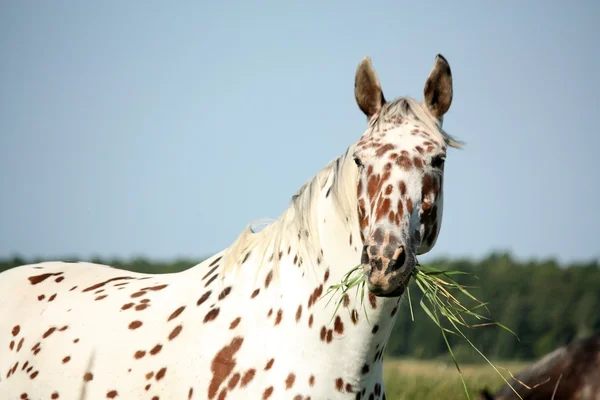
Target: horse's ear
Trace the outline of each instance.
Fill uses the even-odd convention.
[[[370,57],[365,57],[360,62],[356,71],[355,82],[355,98],[360,109],[370,118],[379,111],[385,102],[385,100],[378,77],[371,63]]]
[[[487,388],[485,388],[480,391],[480,399],[485,400],[494,400],[494,399],[493,395],[489,392]]]
[[[427,79],[424,90],[424,94],[425,104],[432,115],[438,119],[441,119],[450,107],[453,96],[453,89],[451,69],[446,59],[439,53],[435,60],[435,64]]]

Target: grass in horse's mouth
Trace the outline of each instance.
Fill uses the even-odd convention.
[[[489,318],[477,312],[480,308],[488,311],[486,305],[470,293],[467,287],[455,281],[451,276],[468,274],[462,271],[443,271],[430,266],[418,264],[413,271],[411,275],[422,294],[419,304],[431,320],[439,327],[449,352],[459,373],[467,398],[470,398],[462,372],[453,352],[447,336],[449,334],[458,336],[465,340],[502,378],[512,389],[518,397],[522,398],[488,358],[470,341],[460,328],[473,328],[490,325],[497,325],[513,334],[517,335],[504,325]],[[336,293],[341,291],[332,318],[334,318],[345,296],[352,289],[356,288],[356,296],[360,295],[360,299],[367,319],[368,315],[364,301],[366,281],[366,275],[360,264],[344,275],[340,283],[330,286],[324,296],[331,295],[326,307]],[[410,292],[409,280],[406,284],[406,295],[408,299],[411,318],[414,322],[414,317]],[[474,305],[467,307],[457,298],[458,292],[465,296],[467,300],[473,301]],[[482,322],[470,324],[465,320],[466,315]],[[447,321],[443,325],[443,319]]]

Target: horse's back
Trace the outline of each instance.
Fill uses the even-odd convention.
[[[82,388],[87,389],[85,399],[104,398],[113,390],[110,385],[120,381],[119,390],[114,392],[121,397],[138,392],[148,385],[144,375],[161,370],[153,363],[149,363],[143,359],[151,350],[158,354],[156,337],[169,335],[165,314],[172,312],[169,296],[175,297],[182,290],[173,287],[171,274],[159,275],[142,274],[90,263],[45,262],[17,267],[0,274],[0,398],[12,399],[25,394],[31,398],[61,398],[78,399]],[[123,376],[128,376],[128,383],[123,385]]]

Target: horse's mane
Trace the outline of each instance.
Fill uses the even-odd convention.
[[[334,203],[334,209],[343,216],[342,220],[349,225],[355,223],[357,218],[356,203],[356,172],[353,160],[355,142],[345,153],[331,162],[305,183],[292,198],[290,205],[279,218],[256,233],[251,224],[246,227],[231,246],[223,251],[223,263],[225,271],[229,271],[242,264],[249,255],[258,256],[259,267],[266,258],[273,263],[273,275],[278,276],[279,253],[291,246],[299,258],[299,262],[306,260],[317,260],[322,257],[315,210],[322,190],[327,190],[328,196]],[[390,120],[412,120],[424,126],[430,134],[434,135],[451,147],[460,148],[460,143],[443,131],[440,123],[417,101],[408,97],[401,97],[384,105],[378,114],[369,121],[368,130],[379,129]]]
[[[315,260],[322,257],[319,234],[317,227],[317,217],[316,208],[319,196],[326,187],[336,209],[343,215],[351,216],[356,206],[356,196],[351,196],[355,190],[353,174],[343,174],[342,171],[353,165],[352,156],[355,145],[351,145],[344,154],[332,161],[312,178],[303,184],[291,200],[290,205],[281,215],[278,219],[272,222],[259,231],[253,229],[254,223],[249,224],[230,247],[224,250],[223,257],[223,264],[226,271],[240,265],[249,254],[257,256],[259,266],[266,259],[273,263],[273,272],[277,277],[280,258],[279,253],[291,246],[298,256],[301,263],[309,259]],[[353,218],[348,218],[345,222],[350,224]]]

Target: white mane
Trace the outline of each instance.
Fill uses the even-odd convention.
[[[283,212],[281,216],[259,232],[255,232],[252,228],[253,224],[248,225],[232,245],[224,251],[223,262],[226,271],[239,266],[250,253],[254,256],[258,256],[259,266],[263,261],[268,260],[273,263],[273,272],[277,277],[279,261],[279,252],[287,253],[287,249],[290,245],[299,257],[301,263],[309,258],[315,260],[320,259],[321,255],[320,240],[317,227],[317,218],[316,207],[323,190],[329,191],[328,196],[342,215],[350,216],[356,213],[356,183],[353,178],[356,174],[344,174],[343,171],[354,166],[352,156],[354,149],[353,144],[344,154],[331,162],[303,185],[292,198],[290,206]],[[345,223],[350,223],[353,218],[348,218]]]
[[[283,212],[281,216],[259,232],[254,231],[251,224],[245,229],[231,246],[224,250],[223,257],[224,270],[228,271],[241,264],[251,254],[259,257],[258,261],[259,267],[266,260],[273,262],[273,275],[278,276],[279,252],[287,253],[287,249],[290,245],[299,257],[300,262],[307,259],[317,260],[322,256],[320,246],[315,208],[323,190],[327,190],[335,209],[342,215],[348,217],[343,220],[349,225],[355,222],[357,218],[356,174],[352,155],[356,144],[352,144],[344,154],[331,162],[303,185],[292,198],[290,206]],[[380,112],[369,121],[368,130],[378,129],[390,119],[414,120],[419,122],[432,134],[451,147],[460,148],[461,144],[442,130],[441,126],[420,103],[411,98],[401,97],[389,103],[385,103]]]

